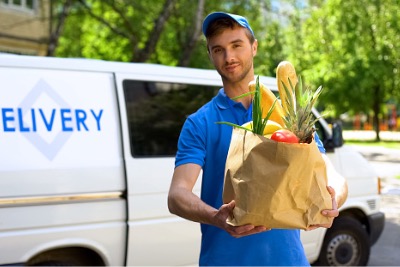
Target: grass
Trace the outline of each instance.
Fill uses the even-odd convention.
[[[394,149],[400,149],[400,142],[398,141],[379,141],[381,142],[372,141],[366,140],[368,141],[362,140],[345,140],[345,144],[353,145],[368,146],[377,146]]]

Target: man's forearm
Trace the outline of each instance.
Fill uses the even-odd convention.
[[[213,218],[218,210],[210,206],[205,203],[196,195],[194,193],[183,190],[176,189],[176,190],[170,192],[168,199],[168,205],[170,212],[176,215],[191,221],[208,224],[213,224]]]

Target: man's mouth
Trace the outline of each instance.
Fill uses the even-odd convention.
[[[231,72],[235,70],[239,65],[238,63],[233,63],[225,65],[225,69],[229,72]]]

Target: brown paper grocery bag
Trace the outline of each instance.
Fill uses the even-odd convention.
[[[332,209],[332,201],[327,189],[327,177],[325,163],[315,142],[308,144],[299,144],[276,142],[267,138],[239,128],[234,128],[226,163],[223,197],[224,204],[235,199],[236,205],[233,211],[232,218],[228,219],[228,223],[235,226],[247,224],[258,225],[263,225],[269,228],[296,229],[306,229],[311,225],[329,223],[329,219],[321,214],[322,209]]]

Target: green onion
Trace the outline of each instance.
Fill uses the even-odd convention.
[[[259,135],[263,135],[264,130],[269,119],[272,113],[276,103],[277,99],[274,102],[270,108],[265,118],[262,118],[263,108],[261,105],[262,101],[261,100],[261,95],[259,81],[259,76],[257,76],[256,83],[255,91],[246,93],[233,98],[231,99],[234,100],[254,94],[252,101],[253,108],[252,111],[252,115],[253,125],[252,129],[249,129],[240,125],[228,122],[215,122],[218,124],[223,124],[249,131]]]

